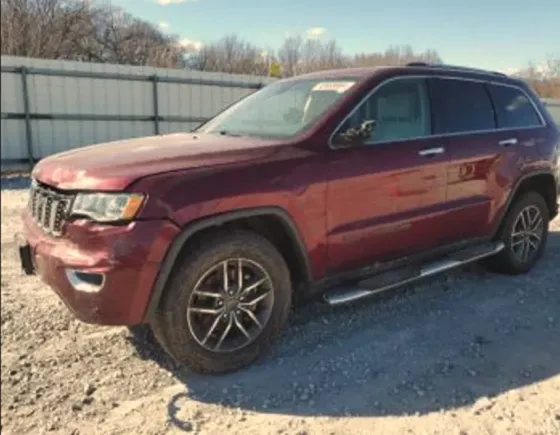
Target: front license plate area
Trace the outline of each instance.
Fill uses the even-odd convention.
[[[33,264],[32,257],[32,253],[29,244],[24,244],[18,247],[21,267],[23,271],[26,275],[35,275],[35,268]]]

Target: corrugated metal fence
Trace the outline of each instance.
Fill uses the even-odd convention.
[[[1,56],[1,134],[2,170],[28,166],[45,156],[86,145],[128,138],[190,130],[229,105],[273,80],[261,77],[180,70],[22,58]]]
[[[35,59],[1,56],[1,170],[25,168],[45,156],[86,145],[128,138],[190,130],[232,103],[274,80],[269,78],[182,70]],[[544,100],[551,112],[560,126],[560,100]]]

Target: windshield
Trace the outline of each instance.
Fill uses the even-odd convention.
[[[235,104],[199,128],[198,132],[207,133],[278,138],[287,138],[295,135],[310,127],[324,113],[340,99],[356,82],[355,78],[345,79],[305,79],[275,82],[258,91]]]

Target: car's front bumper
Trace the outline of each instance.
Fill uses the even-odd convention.
[[[139,221],[120,226],[102,225],[82,220],[67,223],[63,237],[53,238],[43,233],[27,213],[24,216],[24,231],[18,236],[21,265],[26,273],[39,275],[42,280],[54,290],[76,317],[85,322],[109,325],[132,325],[142,323],[160,265],[171,242],[180,230],[173,223],[164,220],[154,221]]]

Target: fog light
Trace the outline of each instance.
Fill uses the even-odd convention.
[[[66,276],[68,280],[74,289],[78,291],[89,293],[98,293],[103,287],[105,279],[104,274],[83,272],[71,269],[66,269]]]

